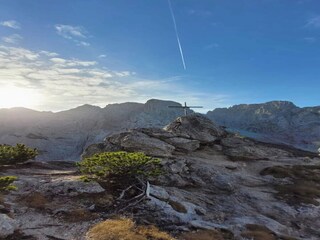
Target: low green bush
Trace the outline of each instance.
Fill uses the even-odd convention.
[[[18,189],[15,187],[17,186],[12,185],[13,182],[17,180],[17,177],[13,176],[2,176],[4,177],[0,177],[0,192],[14,190]]]
[[[138,179],[145,180],[151,177],[161,174],[161,169],[160,160],[152,157],[147,156],[143,153],[139,152],[130,153],[122,151],[117,152],[108,152],[97,154],[91,157],[86,158],[78,163],[80,170],[84,175],[84,178],[88,180],[93,180],[100,181],[113,179],[121,181],[129,181],[133,179]]]
[[[30,148],[23,144],[16,144],[16,146],[4,145],[0,145],[0,165],[10,165],[24,162],[28,160],[33,159],[38,155],[38,153],[37,149],[34,149]]]

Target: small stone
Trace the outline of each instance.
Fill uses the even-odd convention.
[[[10,212],[5,206],[1,205],[0,206],[0,213],[2,213],[6,214]]]
[[[223,149],[224,148],[220,145],[216,144],[214,144],[213,147],[214,150],[218,151],[222,151]]]
[[[236,170],[237,168],[237,166],[236,166],[229,165],[224,167],[227,169],[232,170]]]
[[[95,210],[95,204],[91,205],[88,209],[88,210],[93,211]]]
[[[201,208],[202,209],[198,208],[193,209],[195,210],[196,214],[201,215],[199,216],[203,216],[207,213],[206,212],[205,210]]]

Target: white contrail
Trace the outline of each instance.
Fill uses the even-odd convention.
[[[181,57],[184,69],[186,70],[186,66],[185,62],[182,48],[179,37],[177,27],[175,18],[172,7],[171,2],[172,1],[168,0],[168,2],[172,18],[173,22],[176,35],[177,42],[178,44]]]

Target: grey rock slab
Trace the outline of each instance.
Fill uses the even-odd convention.
[[[178,137],[173,137],[175,138],[170,138],[163,140],[170,144],[176,147],[177,149],[188,152],[192,152],[196,150],[200,147],[200,141],[196,140],[192,140],[184,138]]]
[[[5,238],[14,233],[14,232],[17,228],[17,224],[15,220],[9,217],[8,215],[4,214],[0,214],[0,238]]]
[[[120,133],[120,134],[107,138],[109,139],[107,140],[116,145],[119,145],[123,150],[128,151],[136,151],[143,152],[147,155],[149,155],[159,157],[170,157],[175,149],[175,147],[167,143],[156,138],[150,137],[148,135],[138,131],[132,131],[130,132]]]
[[[83,193],[100,193],[106,191],[96,182],[85,182],[76,177],[68,177],[64,178],[60,178],[49,183],[44,184],[40,186],[38,190],[42,192],[50,193],[56,195],[76,196]]]
[[[234,160],[260,160],[264,159],[267,160],[272,158],[287,157],[291,155],[288,152],[279,148],[268,147],[250,140],[236,136],[231,136],[221,140],[221,145],[223,146],[223,150],[224,154],[230,157]]]

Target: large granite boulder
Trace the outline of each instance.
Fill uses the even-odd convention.
[[[80,179],[78,178],[80,177],[61,177],[61,178],[49,183],[44,183],[38,187],[37,191],[43,192],[50,195],[59,196],[57,195],[66,196],[77,196],[83,194],[88,194],[101,193],[105,191],[98,183],[93,181],[89,182],[85,182]]]
[[[202,115],[194,114],[196,115],[185,116],[177,118],[175,121],[165,127],[164,130],[165,130],[179,137],[182,137],[200,141],[202,143],[214,142],[216,140],[227,135],[226,131],[222,128],[216,125],[209,119]]]
[[[114,135],[105,140],[109,142],[114,145],[120,146],[122,150],[131,152],[133,151],[142,152],[148,155],[159,157],[170,157],[175,149],[175,147],[159,139],[151,137],[137,130],[126,132]]]
[[[149,128],[143,128],[138,130],[142,132],[153,138],[157,138],[164,141],[169,144],[173,145],[178,151],[189,152],[190,152],[194,151],[200,147],[200,142],[201,141],[188,139],[189,138],[178,137],[173,133],[167,131],[163,129],[157,128],[153,128],[147,129]]]
[[[200,141],[196,140],[192,140],[184,138],[176,137],[172,138],[170,138],[166,140],[165,141],[170,144],[176,147],[178,150],[186,152],[192,152],[199,148],[200,146]]]
[[[106,138],[103,143],[95,144],[88,146],[82,155],[82,158],[90,156],[97,153],[122,150],[131,152],[136,151],[143,152],[148,155],[160,157],[171,157],[174,151],[185,152],[192,152],[199,149],[201,143],[210,143],[220,139],[228,134],[221,128],[217,126],[207,118],[201,115],[191,115],[189,116],[180,117],[163,129],[159,128],[140,128],[118,133]]]

